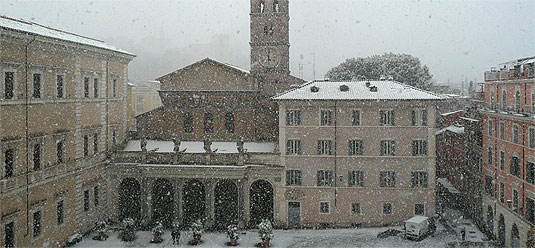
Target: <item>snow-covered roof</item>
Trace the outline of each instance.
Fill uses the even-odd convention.
[[[464,127],[461,126],[451,125],[436,132],[435,135],[438,135],[443,133],[447,131],[449,131],[458,134],[463,134],[465,130],[464,131]]]
[[[297,88],[278,95],[272,98],[274,100],[440,100],[444,98],[436,94],[394,81],[312,81]],[[346,86],[347,91],[341,91]],[[365,85],[369,82],[369,86]]]
[[[454,194],[458,194],[460,193],[451,183],[447,178],[437,178],[437,184],[440,184],[446,188],[450,193]]]
[[[19,32],[28,33],[69,42],[100,48],[117,52],[133,56],[136,56],[131,53],[117,48],[100,40],[95,39],[83,36],[68,32],[53,28],[29,21],[23,20],[19,20],[11,18],[4,16],[0,16],[0,27],[3,29],[13,30]]]
[[[413,217],[406,221],[406,222],[413,223],[421,223],[428,220],[429,218],[429,217],[417,215]]]
[[[275,143],[269,142],[244,142],[244,148],[247,152],[252,153],[273,153],[275,150]],[[147,145],[146,147],[148,151],[153,151],[157,149],[155,152],[162,153],[166,153],[173,152],[174,147],[174,143],[171,141],[147,140]],[[211,148],[213,150],[217,149],[216,153],[238,153],[237,146],[237,142],[213,142]],[[187,149],[185,152],[188,153],[205,153],[204,147],[204,143],[201,141],[182,141],[180,145],[180,150]],[[130,140],[127,145],[123,151],[141,151],[140,140]]]

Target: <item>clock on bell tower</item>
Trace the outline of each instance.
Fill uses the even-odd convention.
[[[289,75],[289,13],[288,9],[289,5],[289,0],[251,0],[250,26],[251,66],[251,74],[261,75],[267,78],[276,78],[285,75]]]

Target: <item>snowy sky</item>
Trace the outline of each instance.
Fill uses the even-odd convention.
[[[500,63],[523,57],[535,55],[535,1],[431,1],[425,0],[413,1],[303,0],[290,0],[290,64],[293,75],[299,75],[298,64],[302,53],[305,79],[312,79],[312,54],[315,54],[316,78],[322,78],[329,69],[350,57],[360,57],[387,52],[406,53],[419,57],[429,68],[438,82],[457,82],[464,78],[481,80],[485,71]],[[249,69],[249,0],[114,1],[22,1],[0,0],[0,15],[29,20],[86,36],[97,38],[138,55],[130,67],[130,78],[135,81],[152,79],[208,56]],[[215,44],[211,50],[201,44]],[[219,39],[220,35],[227,35],[229,39]]]

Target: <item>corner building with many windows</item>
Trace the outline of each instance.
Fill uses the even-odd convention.
[[[29,247],[60,246],[74,233],[84,233],[93,228],[95,223],[107,219],[106,210],[110,208],[107,199],[108,185],[105,175],[107,153],[124,141],[127,128],[126,94],[129,62],[133,59],[134,55],[97,40],[50,28],[36,23],[0,17],[0,229],[0,247]]]
[[[530,57],[500,64],[498,68],[493,68],[485,73],[484,94],[484,105],[481,111],[483,119],[483,164],[482,179],[484,183],[483,206],[483,215],[485,220],[487,232],[493,234],[500,244],[507,246],[520,247],[525,246],[528,232],[535,222],[535,57]]]
[[[282,192],[278,201],[280,208],[280,218],[286,220],[289,226],[377,226],[400,223],[415,215],[433,216],[435,209],[435,125],[436,102],[441,100],[440,96],[392,81],[362,81],[342,82],[315,81],[271,98],[279,104],[279,146],[281,150],[281,164],[284,169]]]

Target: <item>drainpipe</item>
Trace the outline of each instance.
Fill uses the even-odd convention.
[[[29,169],[30,165],[29,160],[30,162],[29,155],[29,100],[28,91],[29,93],[28,86],[28,72],[29,68],[28,59],[28,49],[29,45],[35,41],[35,36],[32,36],[32,40],[25,45],[25,130],[25,135],[26,169],[26,173],[25,171],[26,177],[26,230],[25,237],[29,235],[30,216],[29,185]]]
[[[335,104],[334,107],[334,187],[335,191],[334,198],[334,204],[336,207],[337,203],[337,183],[338,179],[337,172],[337,102],[335,99],[334,104]]]

